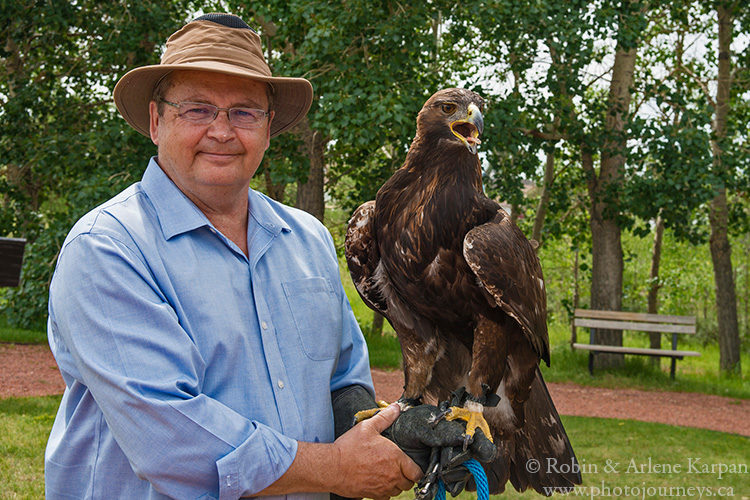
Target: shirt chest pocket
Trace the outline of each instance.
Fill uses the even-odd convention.
[[[306,356],[313,360],[326,360],[334,358],[340,349],[342,330],[342,321],[341,304],[337,297],[329,280],[322,277],[314,277],[281,283],[293,318],[302,349]]]

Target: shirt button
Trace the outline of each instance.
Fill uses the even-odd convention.
[[[268,324],[264,321],[262,321],[261,324],[262,329],[267,330],[268,328]]]
[[[278,387],[281,389],[285,388],[284,387],[284,383],[280,378],[277,383]]]

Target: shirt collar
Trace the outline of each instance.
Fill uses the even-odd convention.
[[[142,188],[155,207],[163,234],[167,240],[177,235],[205,226],[212,226],[207,218],[183,192],[165,174],[156,161],[156,157],[152,157],[144,174],[141,183]],[[274,210],[268,198],[250,188],[248,195],[250,216],[254,218],[259,225],[272,234],[277,234],[283,231],[291,231],[289,224]]]
[[[181,190],[173,183],[156,162],[156,157],[152,157],[144,174],[141,183],[142,188],[155,208],[162,231],[167,240],[179,234],[205,226],[210,226],[209,220]]]
[[[250,189],[248,194],[249,208],[249,216],[254,218],[257,223],[272,234],[277,234],[283,231],[291,231],[291,227],[279,214],[273,207],[269,198],[262,194]]]

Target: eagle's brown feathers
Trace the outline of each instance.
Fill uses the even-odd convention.
[[[546,320],[546,293],[540,264],[533,247],[498,204],[484,196],[477,147],[483,126],[483,99],[475,93],[464,89],[445,89],[431,96],[417,116],[417,132],[403,165],[380,189],[375,200],[364,204],[353,214],[346,235],[346,257],[355,286],[366,303],[389,319],[401,342],[405,377],[404,399],[417,400],[426,397],[443,401],[462,385],[480,403],[492,392],[501,396],[499,405],[483,409],[499,451],[496,461],[485,466],[494,492],[502,491],[508,479],[520,490],[530,486],[543,494],[545,486],[569,486],[580,483],[580,474],[531,474],[525,470],[526,461],[532,458],[542,461],[549,457],[570,464],[576,459],[540,374],[538,360],[550,361]]]

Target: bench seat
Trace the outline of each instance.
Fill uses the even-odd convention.
[[[586,344],[574,343],[573,348],[577,349],[601,352],[617,353],[643,355],[662,357],[673,357],[678,358],[700,356],[701,353],[694,351],[671,350],[663,349],[612,346],[608,345],[590,344]]]

